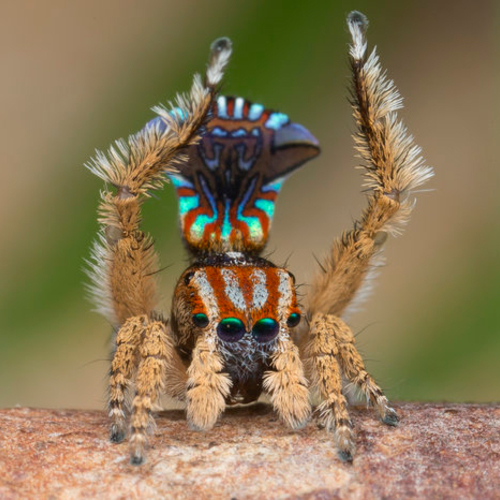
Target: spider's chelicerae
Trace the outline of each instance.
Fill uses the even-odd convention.
[[[361,390],[386,425],[397,425],[398,418],[384,394],[366,370],[350,328],[341,318],[347,307],[363,287],[388,233],[397,234],[408,219],[412,208],[411,191],[432,177],[432,170],[424,165],[418,148],[395,113],[403,105],[393,82],[387,79],[374,51],[366,58],[366,17],[354,11],[347,19],[351,35],[352,107],[357,127],[354,142],[362,161],[369,204],[352,229],[338,238],[313,281],[306,308],[299,307],[293,274],[261,257],[268,236],[277,196],[285,179],[294,170],[319,153],[318,141],[304,127],[290,121],[287,116],[246,100],[217,95],[232,50],[229,39],[218,39],[212,46],[205,78],[195,77],[190,94],[178,97],[174,106],[153,108],[158,116],[126,141],[117,141],[106,156],[100,152],[88,167],[114,189],[102,193],[99,222],[103,226],[94,249],[90,272],[92,294],[99,308],[116,327],[115,345],[110,374],[109,404],[112,442],[121,442],[129,432],[131,463],[144,462],[147,431],[154,425],[152,414],[163,393],[185,401],[190,428],[210,430],[228,404],[254,402],[264,391],[285,424],[297,430],[311,417],[310,390],[317,389],[321,401],[316,411],[327,432],[332,433],[342,460],[352,461],[355,441],[343,391],[342,379]],[[181,233],[193,262],[177,282],[169,320],[155,309],[157,261],[151,238],[141,230],[141,206],[152,190],[162,188],[168,177],[177,191]],[[127,394],[135,392],[129,409]]]

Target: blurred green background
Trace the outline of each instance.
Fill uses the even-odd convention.
[[[2,73],[0,82],[2,159],[2,195],[0,199],[0,406],[26,405],[47,407],[100,408],[104,407],[110,328],[84,298],[82,266],[97,228],[95,215],[101,183],[82,167],[97,148],[105,149],[113,139],[135,132],[152,117],[151,106],[189,88],[192,74],[204,68],[210,42],[220,35],[232,37],[235,51],[226,79],[225,93],[241,95],[287,113],[292,119],[307,126],[321,140],[322,156],[291,177],[281,195],[269,248],[278,264],[286,259],[299,280],[308,283],[315,267],[313,255],[324,255],[334,236],[349,227],[365,205],[350,136],[353,128],[346,90],[348,79],[346,14],[355,7],[370,17],[369,43],[377,45],[384,65],[406,99],[403,117],[437,174],[428,187],[435,191],[421,193],[410,225],[402,238],[387,242],[387,262],[374,293],[361,312],[350,318],[371,371],[393,399],[500,401],[500,271],[498,130],[499,100],[498,2],[370,1],[251,1],[90,0],[86,2],[3,0],[0,25]],[[154,234],[165,270],[161,275],[164,309],[168,309],[172,287],[186,262],[176,227],[176,202],[170,185],[145,207],[146,228]]]

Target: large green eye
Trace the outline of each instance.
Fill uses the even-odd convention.
[[[192,319],[195,326],[202,328],[206,327],[209,323],[208,317],[204,314],[203,313],[200,313],[193,315]]]
[[[279,323],[275,320],[271,318],[263,318],[255,323],[252,330],[252,334],[256,341],[265,343],[275,339],[279,332]]]
[[[245,332],[245,327],[242,321],[236,318],[225,318],[218,324],[217,329],[217,333],[220,339],[227,342],[235,342],[240,340],[244,336]]]

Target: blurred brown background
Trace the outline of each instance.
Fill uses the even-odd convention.
[[[210,42],[221,35],[232,37],[234,54],[224,90],[281,110],[310,129],[322,143],[323,155],[291,178],[281,194],[269,249],[278,264],[290,256],[289,265],[299,280],[307,283],[315,267],[313,255],[323,255],[336,235],[350,226],[365,204],[350,138],[353,126],[346,98],[348,75],[345,17],[352,8],[363,11],[370,18],[369,43],[378,46],[384,64],[405,98],[404,119],[437,175],[427,186],[435,191],[421,193],[410,225],[402,238],[387,242],[386,263],[373,296],[351,321],[371,370],[392,398],[430,400],[481,401],[500,400],[500,275],[498,117],[499,108],[498,49],[498,1],[343,2],[332,0],[307,2],[253,1],[90,0],[86,2],[3,0],[0,15],[2,195],[0,199],[0,380],[0,406],[24,405],[50,407],[97,408],[104,407],[110,328],[84,298],[82,266],[97,227],[95,216],[100,182],[82,167],[97,148],[104,149],[114,139],[136,131],[153,116],[148,108],[188,88],[193,72],[203,70]],[[146,205],[146,228],[154,234],[164,265],[172,264],[161,276],[167,310],[173,284],[186,263],[176,226],[176,203],[170,186]]]

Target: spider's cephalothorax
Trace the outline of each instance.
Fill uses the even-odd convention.
[[[357,127],[355,143],[364,167],[369,204],[352,230],[337,239],[313,282],[304,309],[298,305],[293,274],[260,257],[269,233],[278,194],[287,175],[319,152],[317,140],[303,127],[290,121],[287,116],[242,99],[219,96],[217,91],[232,49],[228,39],[214,41],[204,81],[196,75],[190,94],[178,97],[174,108],[156,107],[157,115],[138,133],[112,147],[107,156],[99,152],[88,168],[117,189],[103,192],[100,210],[101,231],[90,262],[91,290],[95,302],[116,328],[115,347],[111,368],[109,400],[112,442],[122,441],[130,428],[131,462],[138,465],[144,458],[147,433],[153,422],[151,414],[163,392],[186,402],[188,424],[195,429],[211,429],[227,404],[252,402],[266,392],[281,419],[293,429],[305,425],[311,413],[309,390],[316,389],[321,399],[317,410],[321,424],[334,435],[340,458],[351,461],[354,450],[354,437],[343,390],[343,379],[363,393],[385,424],[396,425],[398,419],[383,393],[366,370],[351,331],[341,317],[366,282],[388,233],[397,235],[412,210],[411,191],[432,177],[432,170],[424,165],[419,150],[396,115],[402,101],[392,81],[387,80],[374,51],[366,58],[366,17],[354,11],[347,19],[351,34],[352,104]],[[175,187],[179,202],[180,230],[193,262],[180,278],[175,289],[169,321],[157,309],[155,276],[158,266],[151,238],[140,230],[142,202],[166,181],[165,172]],[[128,393],[134,392],[129,420]]]
[[[248,259],[242,253],[231,252],[224,255],[217,264],[197,263],[186,270],[179,281],[174,294],[172,313],[172,328],[182,358],[189,360],[197,339],[201,335],[210,339],[217,348],[232,384],[228,402],[252,402],[260,396],[264,372],[270,368],[270,357],[277,343],[290,340],[290,333],[300,322],[301,312],[297,304],[293,277],[289,272],[262,259]]]

